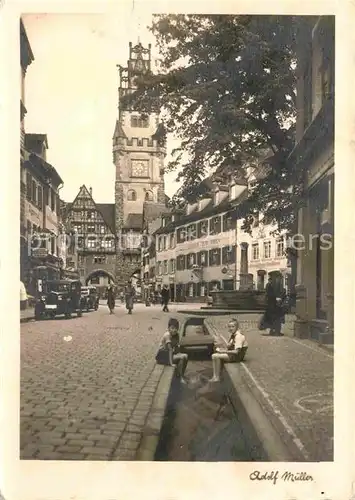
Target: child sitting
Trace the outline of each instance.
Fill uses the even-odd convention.
[[[230,338],[226,348],[216,348],[216,352],[212,355],[213,375],[209,382],[219,382],[224,362],[225,363],[238,362],[243,361],[248,347],[247,342],[244,335],[241,334],[239,327],[239,321],[236,319],[231,319],[228,324],[228,329],[230,333]]]
[[[163,335],[159,349],[156,356],[156,363],[171,366],[177,365],[177,375],[183,384],[187,384],[184,375],[188,361],[188,356],[184,353],[180,353],[180,348],[179,341],[180,343],[179,332],[179,324],[178,320],[174,318],[170,318],[168,324],[168,329]]]

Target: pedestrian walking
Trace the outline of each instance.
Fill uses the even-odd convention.
[[[169,312],[168,308],[168,304],[170,297],[170,293],[169,289],[167,285],[164,285],[164,286],[161,292],[162,302],[163,308],[163,312]]]
[[[111,315],[112,314],[113,314],[115,306],[115,299],[114,290],[112,285],[109,285],[107,289],[107,304]]]
[[[128,310],[128,314],[132,314],[133,307],[135,295],[136,295],[135,290],[132,284],[132,280],[129,280],[126,287],[125,288],[125,293],[126,309]]]
[[[163,365],[172,366],[177,366],[177,375],[183,384],[187,383],[184,377],[188,361],[188,354],[180,352],[179,323],[179,321],[175,318],[170,318],[168,324],[168,329],[163,335],[156,357],[156,362]]]
[[[226,363],[240,362],[244,359],[248,346],[245,336],[241,333],[238,318],[234,318],[229,321],[228,326],[230,337],[226,348],[221,348],[217,347],[215,352],[212,356],[213,376],[210,380],[210,382],[219,382],[221,376],[223,365]]]

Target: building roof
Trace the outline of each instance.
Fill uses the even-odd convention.
[[[20,18],[20,54],[21,66],[25,69],[34,61],[34,57],[28,37],[26,31],[23,21]]]
[[[115,233],[115,205],[111,203],[96,203],[97,208],[103,216],[104,220],[110,229]]]
[[[55,168],[50,164],[45,161],[41,156],[35,153],[31,153],[29,156],[28,163],[39,172],[41,176],[45,179],[52,179],[57,186],[64,183],[62,179]]]
[[[137,229],[141,230],[143,226],[143,214],[139,213],[129,213],[128,216],[124,226],[125,229]]]

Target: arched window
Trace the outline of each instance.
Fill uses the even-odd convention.
[[[130,201],[136,201],[137,197],[137,195],[135,191],[133,190],[129,190],[127,195],[127,199]]]
[[[153,193],[151,191],[147,191],[145,194],[145,201],[153,201]]]

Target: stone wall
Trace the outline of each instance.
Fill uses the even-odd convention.
[[[95,271],[100,270],[106,272],[113,277],[115,277],[116,256],[113,252],[113,254],[105,254],[106,259],[106,263],[94,263],[94,255],[92,254],[81,256],[79,268],[80,278],[83,283],[85,283],[90,274]]]

